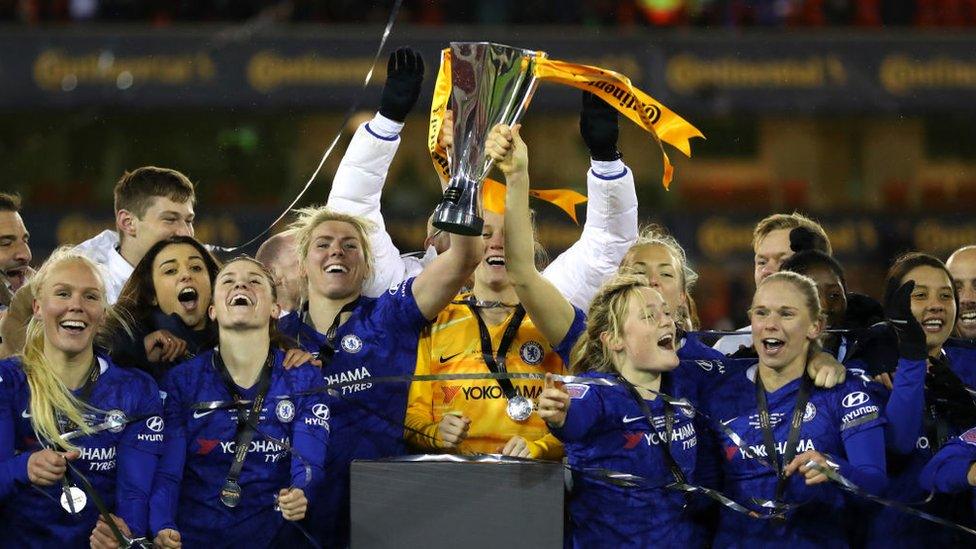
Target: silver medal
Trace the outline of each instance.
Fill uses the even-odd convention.
[[[533,405],[530,399],[523,396],[513,396],[508,402],[506,411],[508,416],[513,420],[519,422],[525,421],[531,416],[533,409]]]
[[[61,495],[60,502],[61,505],[67,512],[76,514],[81,512],[87,504],[87,496],[84,491],[79,488],[74,486],[70,486],[63,490]],[[70,493],[71,501],[67,500]]]

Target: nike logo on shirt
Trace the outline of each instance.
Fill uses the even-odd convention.
[[[194,411],[193,416],[194,419],[198,419],[203,417],[212,413],[217,410],[211,409],[212,410],[198,411],[200,410]]]
[[[26,419],[30,419],[31,417],[31,415],[28,410],[25,409],[21,414],[22,418]]]
[[[645,416],[638,416],[634,417],[624,416],[623,419],[623,423],[630,423],[644,419],[645,419]]]
[[[440,357],[440,363],[443,364],[458,356],[463,353],[456,353],[445,358],[442,354]]]
[[[727,420],[720,420],[720,422],[723,426],[727,426],[738,418],[738,416],[736,416],[731,419]]]

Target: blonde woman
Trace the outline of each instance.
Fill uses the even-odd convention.
[[[98,266],[76,252],[62,249],[55,252],[33,278],[34,304],[23,354],[0,363],[0,396],[3,412],[0,416],[0,497],[4,501],[0,518],[0,534],[4,547],[73,546],[115,547],[118,540],[101,519],[93,499],[97,496],[112,514],[120,533],[132,539],[148,535],[148,500],[163,436],[162,404],[156,384],[147,374],[119,367],[94,349],[93,341],[106,316],[105,284]],[[91,492],[76,472],[82,473],[95,489]]]
[[[664,298],[639,275],[621,275],[609,281],[593,299],[586,328],[573,349],[572,370],[582,377],[610,380],[612,387],[572,383],[558,388],[549,380],[539,402],[539,414],[563,443],[573,471],[604,469],[641,476],[645,482],[637,488],[622,488],[588,473],[574,474],[574,489],[569,501],[572,547],[634,547],[695,545],[698,540],[683,494],[666,488],[673,482],[688,482],[694,474],[698,449],[697,431],[691,411],[668,404],[658,393],[694,398],[687,376],[670,374],[680,365],[675,346],[675,324]]]
[[[830,389],[817,389],[805,374],[810,350],[823,328],[824,320],[815,283],[809,277],[790,272],[777,272],[760,281],[749,311],[752,338],[759,360],[746,370],[730,374],[701,394],[709,396],[701,402],[704,411],[716,421],[713,438],[722,450],[712,457],[721,466],[726,494],[737,501],[748,503],[757,514],[768,514],[770,507],[785,510],[785,520],[759,520],[722,508],[714,547],[761,545],[768,547],[843,547],[849,545],[846,526],[851,517],[844,493],[824,476],[820,468],[833,469],[869,492],[878,493],[887,485],[884,446],[884,419],[880,405],[874,401],[863,381],[849,381]],[[729,431],[741,437],[741,444],[733,441]],[[794,510],[781,504],[803,504]],[[754,498],[770,503],[762,507]]]

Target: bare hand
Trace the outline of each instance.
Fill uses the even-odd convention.
[[[889,390],[893,390],[893,381],[891,373],[883,373],[874,377],[875,381],[882,384]]]
[[[471,419],[463,415],[453,413],[449,413],[444,415],[439,423],[437,434],[437,443],[442,448],[456,450],[467,437],[469,428],[471,423]]]
[[[150,362],[157,363],[173,362],[185,355],[187,347],[186,342],[166,330],[158,330],[145,336],[144,341],[144,345],[147,358]]]
[[[296,488],[284,489],[279,491],[277,503],[284,519],[290,521],[300,521],[305,517],[308,502],[302,489]]]
[[[453,111],[448,109],[445,112],[439,134],[437,143],[439,147],[449,152],[453,147]]]
[[[539,416],[551,427],[558,428],[564,426],[570,403],[570,399],[569,395],[565,390],[562,383],[557,387],[555,382],[551,373],[547,373],[545,379],[544,388],[539,398],[537,410]]]
[[[98,521],[90,537],[90,541],[92,549],[116,549],[120,547],[119,543],[111,529],[108,523],[107,524],[101,516]],[[111,513],[110,518],[114,521],[120,532],[127,538],[132,538],[131,532],[124,520]]]
[[[846,378],[846,368],[828,353],[822,351],[817,353],[808,361],[807,374],[814,382],[815,386],[828,389],[844,382]]]
[[[829,481],[828,477],[821,472],[819,468],[813,467],[808,467],[808,463],[812,461],[816,463],[820,468],[828,469],[832,468],[827,462],[826,456],[816,451],[810,450],[797,455],[785,469],[785,475],[790,476],[797,471],[804,475],[805,479],[805,484],[809,486],[818,484]]]
[[[293,348],[285,351],[283,362],[283,367],[287,370],[306,363],[309,363],[317,367],[321,368],[322,364],[320,360],[316,359],[312,354],[300,348]]]
[[[67,460],[73,460],[80,456],[77,451],[68,452],[63,454],[47,448],[44,449],[33,453],[28,459],[28,478],[31,483],[40,486],[50,486],[60,481],[67,469]]]
[[[519,133],[521,125],[516,125],[512,127],[502,124],[498,124],[491,130],[486,143],[486,155],[491,158],[506,176],[516,173],[527,171],[527,147],[520,137]]]
[[[154,540],[154,548],[159,549],[181,549],[182,545],[180,532],[172,529],[164,529],[158,532]]]
[[[516,435],[510,439],[501,450],[500,454],[507,456],[523,458],[530,458],[531,456],[527,441],[523,437]]]

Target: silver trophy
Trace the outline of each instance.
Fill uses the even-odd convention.
[[[435,210],[433,224],[436,228],[452,233],[469,236],[482,235],[483,221],[481,215],[481,185],[492,164],[485,152],[486,139],[491,129],[498,124],[513,125],[517,123],[532,97],[537,85],[534,73],[534,62],[539,52],[485,42],[451,42],[451,73],[452,89],[449,109],[453,110],[453,146],[449,154],[451,178],[441,202]]]

